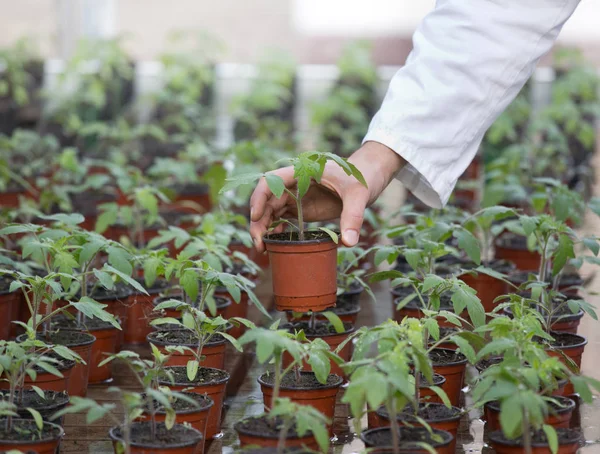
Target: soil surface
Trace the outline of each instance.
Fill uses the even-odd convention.
[[[492,358],[484,359],[481,360],[474,366],[481,372],[487,369],[493,365],[501,363],[503,358],[501,357],[490,357]]]
[[[135,280],[139,283],[146,289],[149,294],[157,294],[163,292],[168,289],[173,286],[167,281],[163,279],[157,278],[150,288],[146,288],[145,282],[143,278],[136,278]],[[138,293],[134,288],[131,294],[136,294]]]
[[[560,276],[559,283],[559,287],[569,287],[582,286],[584,282],[581,276],[577,273],[568,273]],[[510,282],[516,285],[521,285],[528,281],[531,274],[535,275],[537,272],[527,271],[516,271],[511,273],[508,279]],[[545,280],[549,284],[554,284],[550,277]],[[533,280],[537,281],[537,277]]]
[[[314,328],[309,328],[309,321],[301,321],[299,322],[294,322],[287,326],[289,330],[303,330],[307,336],[323,336],[339,334],[344,334],[342,333],[337,333],[333,325],[328,322],[319,321]],[[355,328],[349,323],[344,323],[345,333],[352,331]]]
[[[149,339],[159,344],[177,345],[191,347],[196,347],[199,345],[199,341],[196,335],[192,332],[188,330],[176,330],[170,331],[162,330],[160,331],[155,331],[149,334]],[[211,337],[209,342],[204,345],[216,345],[225,342],[225,340],[220,334],[216,334]]]
[[[190,385],[190,386],[202,384],[209,384],[219,382],[227,378],[228,376],[227,372],[217,369],[200,367],[193,382],[189,380],[187,376],[186,367],[168,367],[167,370],[172,373],[175,384],[184,385]],[[169,378],[159,380],[163,383],[169,383]]]
[[[300,242],[298,236],[298,232],[286,232],[282,233],[274,234],[269,234],[266,238],[267,240],[282,241],[288,242],[291,241],[296,242]],[[305,237],[304,241],[316,241],[330,240],[331,242],[331,237],[326,232],[322,231],[305,231],[304,233]]]
[[[554,339],[554,341],[550,343],[551,346],[556,347],[567,347],[580,345],[585,342],[585,338],[574,334],[569,333],[565,333],[553,332],[551,334]]]
[[[59,406],[68,404],[69,398],[66,392],[44,391],[44,397],[42,397],[33,390],[26,390],[17,393],[15,402],[19,409],[24,409],[30,407],[38,410],[54,408]],[[4,396],[5,401],[8,396],[8,391],[0,391],[0,396]],[[19,400],[22,395],[22,399],[20,402]]]
[[[78,326],[76,319],[70,319],[63,315],[60,315],[53,318],[51,325],[52,329],[74,330],[87,331],[92,331],[110,329],[116,329],[111,323],[100,320],[101,319],[84,317],[83,324],[82,326]]]
[[[575,408],[575,403],[573,400],[566,397],[558,396],[554,396],[553,398],[560,403],[558,404],[549,400],[548,403],[551,409],[550,412],[553,413],[560,413],[564,412],[571,411]],[[500,406],[500,402],[496,401],[486,403],[492,410],[499,412],[501,407]]]
[[[115,300],[122,300],[127,298],[131,294],[131,290],[129,286],[120,282],[116,283],[113,289],[107,289],[101,286],[96,286],[95,289],[93,284],[88,285],[89,296],[95,300],[99,302]]]
[[[185,444],[192,444],[195,440],[200,438],[197,432],[183,425],[177,424],[168,431],[164,423],[157,423],[155,436],[154,440],[151,436],[151,427],[149,422],[137,422],[132,425],[131,432],[131,439],[133,444],[140,444],[154,446],[163,446]],[[113,434],[119,438],[123,437],[119,428],[116,428]]]
[[[0,294],[7,293],[9,292],[10,287],[11,283],[15,280],[12,277],[5,275],[0,275]],[[17,290],[20,291],[22,290]]]
[[[5,424],[0,424],[0,440],[7,441],[21,441],[44,440],[50,440],[55,439],[60,435],[61,431],[60,427],[44,424],[41,433],[41,437],[38,436],[39,430],[33,420],[15,419],[13,422],[13,430],[9,432],[5,431]]]
[[[524,250],[528,250],[527,243],[527,238],[524,236],[515,234],[510,232],[505,232],[496,242],[499,246],[511,249]]]
[[[446,421],[460,418],[462,411],[456,407],[447,408],[444,404],[434,403],[421,403],[419,406],[418,416],[427,422]],[[404,408],[397,416],[397,420],[412,423],[418,423],[414,415],[414,411],[413,407],[409,405]],[[389,415],[386,407],[382,407],[376,412],[389,420]]]
[[[54,332],[46,335],[38,334],[38,338],[49,343],[71,347],[89,344],[93,342],[94,340],[90,334],[81,332],[64,330],[62,331]]]
[[[433,349],[429,354],[429,356],[432,361],[434,366],[440,366],[460,362],[466,362],[466,357],[462,354],[458,352],[450,350],[444,349]]]
[[[560,444],[570,444],[579,442],[581,439],[580,433],[571,429],[557,428],[556,430]],[[497,431],[490,434],[490,439],[494,441],[498,441],[508,445],[522,445],[522,438],[518,438],[514,440],[509,440],[505,438],[501,431]],[[533,444],[547,444],[547,438],[544,432],[540,430],[536,432],[532,432],[531,437]]]
[[[175,399],[171,404],[172,408],[177,412],[185,412],[207,408],[213,405],[213,401],[208,397],[204,395],[197,393],[183,392],[183,394],[194,400],[198,404],[194,406],[194,404],[182,399]],[[154,406],[158,413],[165,413],[163,409],[164,407],[157,402],[153,400]],[[146,399],[146,394],[142,393],[143,398]],[[148,405],[145,408],[147,412],[150,406]]]
[[[433,376],[433,382],[432,384],[428,383],[428,382],[425,377],[421,374],[420,381],[420,388],[428,388],[432,386],[439,386],[439,385],[444,383],[445,379],[442,375],[434,373]]]
[[[306,389],[312,389],[327,388],[332,386],[341,384],[343,381],[338,375],[332,374],[329,375],[325,384],[320,383],[313,372],[301,372],[299,380],[296,379],[296,375],[292,372],[286,374],[281,381],[281,388]],[[274,373],[267,372],[260,376],[261,379],[268,384],[274,385],[274,380],[275,378]]]
[[[238,422],[235,426],[237,431],[255,436],[259,436],[264,438],[275,439],[279,438],[280,431],[283,425],[283,419],[279,418],[272,420],[265,416],[260,416],[256,417],[251,417]],[[299,438],[295,426],[288,431],[287,438]]]
[[[414,447],[414,443],[421,442],[429,444],[435,448],[436,447],[442,446],[442,444],[435,442],[428,431],[423,428],[415,428],[399,427],[400,435],[400,447],[403,449]],[[390,429],[386,429],[384,430],[378,430],[365,435],[366,439],[375,446],[392,446],[392,435]]]

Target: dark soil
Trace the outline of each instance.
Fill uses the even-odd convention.
[[[475,365],[479,372],[482,372],[492,366],[501,362],[503,358],[501,357],[492,357],[490,358],[481,360]]]
[[[87,286],[90,293],[90,297],[99,302],[102,302],[114,300],[123,300],[129,297],[131,293],[130,287],[123,283],[118,282],[120,283],[116,283],[113,289],[107,289],[101,286],[96,286],[96,288],[93,288],[93,284]]]
[[[196,401],[198,405],[194,405],[188,401],[175,399],[171,404],[172,408],[177,412],[180,413],[192,412],[211,407],[214,403],[210,397],[197,393],[185,392],[182,393]],[[156,401],[154,401],[154,407],[158,413],[165,413],[162,406]],[[149,404],[145,408],[147,412],[149,409]],[[146,397],[145,392],[142,395],[145,400]]]
[[[84,345],[88,345],[94,342],[95,338],[91,334],[75,331],[64,330],[61,331],[49,333],[45,335],[41,334],[38,334],[38,338],[49,343],[70,347],[74,347]]]
[[[313,372],[303,372],[300,373],[300,379],[296,380],[295,373],[291,372],[284,376],[281,381],[281,388],[300,389],[311,389],[328,388],[340,385],[344,381],[338,375],[330,374],[325,384],[320,383]],[[274,385],[274,373],[266,372],[260,376],[260,380],[261,380],[268,384]]]
[[[447,311],[450,312],[454,312],[453,305],[451,300],[451,296],[448,294],[444,294],[440,296],[440,306],[439,310]],[[413,310],[422,309],[423,307],[421,301],[416,297],[409,302],[402,308]],[[403,298],[399,298],[394,301],[396,305],[401,302]],[[424,297],[425,300],[428,297]]]
[[[560,445],[572,444],[581,441],[581,435],[578,431],[571,429],[558,428],[556,430]],[[521,437],[514,440],[510,440],[505,437],[501,431],[497,431],[490,434],[490,440],[504,444],[513,446],[518,445],[522,445],[522,439]],[[544,432],[541,430],[536,432],[532,432],[531,437],[533,445],[547,445],[547,438]]]
[[[4,294],[9,293],[10,286],[15,279],[14,278],[7,275],[0,275],[0,294]],[[17,290],[20,291],[22,290]]]
[[[136,278],[135,280],[143,286],[150,295],[157,294],[161,293],[168,289],[173,286],[167,281],[163,279],[156,279],[152,286],[150,288],[146,288],[145,282],[143,278]],[[137,294],[137,290],[133,289],[131,294]]]
[[[338,315],[343,315],[357,313],[360,309],[360,302],[356,301],[351,298],[342,298],[343,294],[337,297],[336,305],[329,310]]]
[[[15,401],[19,409],[24,409],[29,407],[41,411],[39,410],[51,409],[68,404],[69,398],[66,392],[44,391],[44,397],[39,396],[34,390],[24,390],[17,393]],[[2,391],[0,394],[6,400],[8,396],[8,391]],[[22,399],[20,402],[19,400],[22,395]],[[26,412],[29,416],[29,412]]]
[[[581,276],[577,273],[568,273],[560,276],[558,286],[562,288],[567,287],[573,287],[582,286],[584,282]],[[516,271],[511,273],[508,280],[512,283],[518,286],[522,285],[529,280],[529,277],[532,273],[535,277],[533,279],[537,281],[536,271]],[[553,284],[552,278],[549,278],[545,281],[549,284]]]
[[[456,407],[447,408],[444,404],[434,403],[421,403],[419,406],[418,417],[419,417],[428,422],[433,422],[448,421],[458,419],[462,416],[462,410]],[[412,406],[407,406],[397,416],[397,420],[414,424],[418,423],[414,415],[414,410]],[[389,420],[389,415],[385,407],[381,407],[376,413]]]
[[[309,327],[309,321],[299,321],[286,326],[291,331],[295,330],[298,331],[303,330],[307,336],[314,337],[326,336],[330,335],[343,334],[343,333],[338,333],[333,326],[328,322],[318,321],[314,329]],[[344,323],[345,333],[348,333],[354,330],[354,327],[349,323]]]
[[[192,382],[187,378],[186,366],[174,366],[172,367],[167,367],[167,370],[172,373],[174,379],[174,383],[180,385],[190,385],[190,386],[202,384],[209,384],[221,382],[227,379],[230,375],[226,372],[218,369],[200,367],[194,381]],[[161,383],[170,384],[169,379],[165,377],[166,378],[160,380]]]
[[[358,282],[352,282],[349,289],[348,289],[343,293],[337,296],[336,306],[340,306],[342,304],[351,304],[354,306],[359,306],[360,297],[364,289]]]
[[[135,422],[131,428],[131,439],[133,445],[144,445],[158,447],[176,445],[190,445],[199,441],[201,437],[196,431],[183,425],[177,424],[168,431],[164,423],[158,423],[156,426],[156,435],[154,439],[151,436],[151,427],[149,422]],[[122,439],[122,435],[119,428],[115,428],[113,433],[117,438]]]
[[[61,330],[70,330],[93,331],[109,329],[116,329],[111,323],[100,320],[101,319],[84,317],[83,324],[82,326],[78,326],[76,319],[70,319],[63,315],[60,315],[53,318],[51,325],[52,329]]]
[[[552,332],[551,334],[554,339],[555,340],[549,344],[553,347],[565,347],[578,346],[586,343],[586,339],[582,337],[575,334],[569,333]]]
[[[439,386],[444,383],[445,379],[442,375],[434,373],[433,376],[433,383],[429,383],[425,377],[421,374],[420,381],[420,388],[428,388],[432,386]]]
[[[194,333],[188,330],[178,330],[170,331],[163,330],[159,331],[155,331],[149,334],[149,340],[160,345],[176,345],[190,347],[198,347],[199,343],[198,339]],[[214,334],[206,345],[216,345],[225,342],[225,340],[220,334]]]
[[[504,260],[493,259],[490,262],[482,263],[482,265],[495,271],[506,275],[510,273],[515,269],[515,265],[511,262]],[[468,270],[474,269],[480,266],[468,260],[464,260],[461,264],[461,268]]]
[[[238,422],[234,426],[235,430],[239,432],[255,436],[257,436],[269,439],[275,439],[279,438],[280,431],[284,423],[282,418],[269,419],[267,416],[260,416],[256,417],[250,417]],[[288,432],[287,439],[294,438],[300,438],[294,426]]]
[[[417,449],[416,443],[420,442],[429,444],[435,448],[442,446],[450,441],[452,437],[447,434],[444,436],[444,431],[434,430],[434,433],[438,434],[444,438],[444,443],[439,443],[433,440],[430,433],[425,428],[411,427],[399,427],[400,449]],[[369,432],[364,434],[365,439],[374,446],[384,447],[385,446],[392,446],[392,435],[389,428]]]
[[[446,349],[434,349],[428,354],[434,366],[440,366],[447,365],[455,363],[466,362],[466,357],[462,354],[458,352]]]
[[[39,430],[33,420],[19,419],[13,419],[13,430],[9,432],[6,432],[4,424],[0,424],[0,440],[5,441],[21,441],[44,440],[53,440],[60,436],[62,431],[58,426],[50,425],[46,423],[43,427],[41,433],[41,438],[39,435]]]
[[[63,371],[68,370],[75,366],[75,361],[68,361],[57,355],[52,353],[50,353],[42,356],[51,357],[59,361],[57,363],[51,363],[55,368],[62,372]],[[38,366],[34,365],[34,369],[38,373],[48,373],[43,369]]]
[[[574,410],[576,404],[573,400],[566,397],[559,396],[555,396],[554,399],[560,403],[560,406],[554,402],[549,401],[548,403],[550,407],[550,412],[554,414],[558,413],[562,413]],[[493,411],[499,412],[501,407],[500,406],[500,402],[496,401],[492,401],[485,404],[490,407]]]
[[[515,234],[510,232],[506,232],[496,241],[497,245],[503,247],[511,249],[522,250],[528,250],[527,243],[527,238],[524,236]]]
[[[298,232],[286,232],[282,233],[274,234],[269,234],[265,236],[266,241],[295,242],[300,242],[298,236]],[[305,231],[304,233],[305,237],[304,241],[332,241],[331,237],[327,233],[323,231]]]

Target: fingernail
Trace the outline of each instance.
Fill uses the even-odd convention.
[[[343,232],[343,240],[346,245],[350,246],[354,246],[358,241],[359,235],[357,231],[352,229],[348,229]]]

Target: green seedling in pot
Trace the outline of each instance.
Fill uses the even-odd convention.
[[[302,199],[307,193],[313,180],[319,183],[327,162],[332,161],[341,167],[347,175],[353,176],[366,187],[366,183],[363,176],[357,168],[346,160],[330,153],[312,151],[300,153],[297,157],[286,159],[294,168],[294,177],[297,181],[297,187],[295,192],[287,188],[282,178],[271,173],[241,175],[231,180],[223,187],[222,192],[232,189],[245,184],[251,184],[260,178],[264,177],[270,190],[277,198],[288,197],[295,202],[297,214],[297,223],[296,227],[300,241],[305,240],[305,232]],[[337,244],[337,234],[328,229],[320,228],[329,234]],[[288,221],[282,221],[292,226]]]

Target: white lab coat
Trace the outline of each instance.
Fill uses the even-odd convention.
[[[415,196],[430,206],[439,208],[446,203],[458,179],[474,158],[486,130],[516,96],[531,75],[538,60],[550,50],[563,25],[575,10],[580,0],[438,0],[435,8],[422,22],[413,36],[413,49],[406,62],[393,78],[381,107],[373,119],[364,141],[374,141],[382,143],[403,157],[409,163],[396,176]]]

